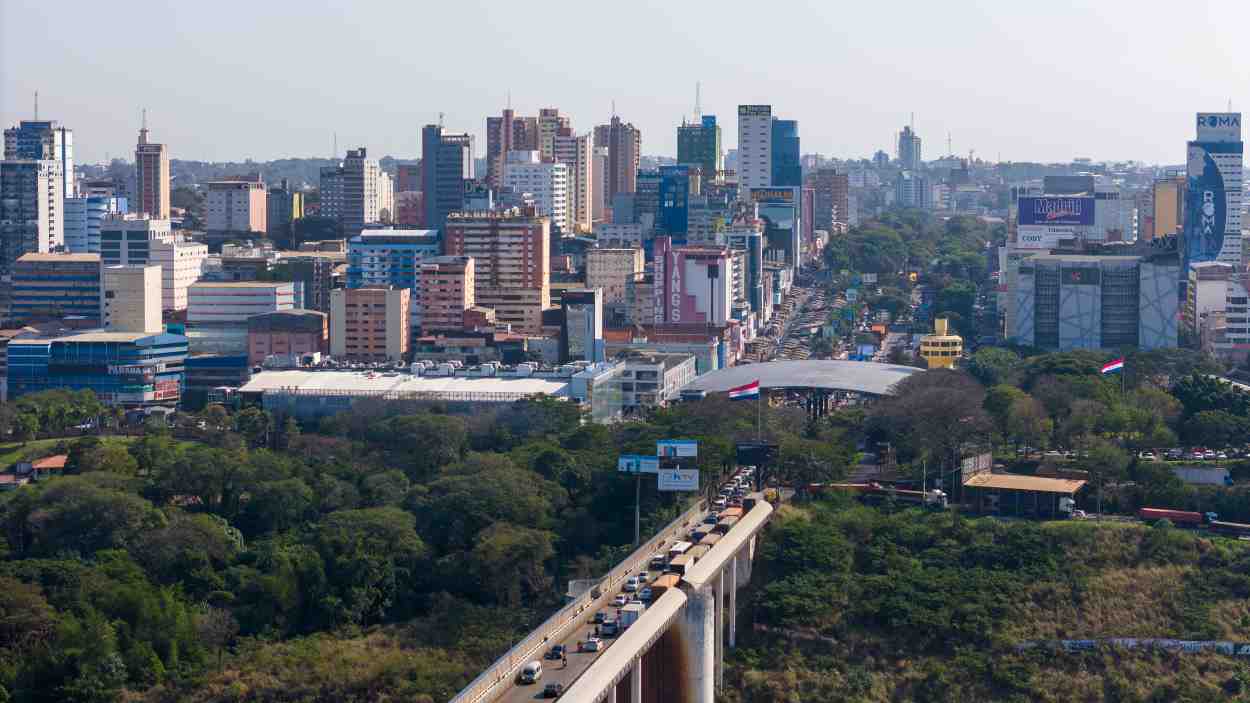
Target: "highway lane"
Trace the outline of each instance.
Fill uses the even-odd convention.
[[[519,703],[540,700],[547,684],[555,682],[567,686],[584,673],[600,654],[615,643],[616,637],[603,637],[604,648],[599,652],[578,652],[578,644],[594,634],[595,626],[592,621],[595,611],[590,610],[584,622],[562,641],[550,641],[541,654],[547,653],[553,645],[562,644],[567,648],[567,667],[563,667],[560,660],[541,659],[544,670],[542,678],[534,684],[522,684],[512,681],[503,694],[492,700],[499,703]],[[648,585],[663,574],[663,570],[647,569]],[[617,617],[617,608],[607,606],[599,609],[605,616],[613,618]],[[697,519],[688,525],[691,530],[706,517],[707,512],[700,512]],[[677,540],[668,540],[662,548],[667,550]],[[608,601],[616,594],[608,594]]]

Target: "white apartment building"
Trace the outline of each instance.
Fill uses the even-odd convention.
[[[594,193],[594,158],[593,133],[580,136],[569,134],[554,136],[554,160],[568,165],[570,181],[570,228],[576,231],[589,232],[593,225],[594,209],[592,200]]]
[[[740,196],[745,200],[749,198],[751,188],[771,187],[772,143],[772,114],[770,105],[738,105],[737,175]]]
[[[161,267],[162,287],[162,309],[175,311],[187,309],[188,303],[188,288],[202,277],[208,253],[208,245],[184,240],[179,237],[151,242],[150,262]]]
[[[150,262],[152,244],[157,241],[164,241],[173,237],[169,219],[156,219],[131,215],[118,215],[105,218],[100,224],[100,247],[101,261],[104,266],[123,265],[145,265]]]
[[[100,253],[100,231],[105,218],[118,214],[120,207],[119,199],[111,196],[91,195],[64,199],[64,243],[67,251],[71,253]]]
[[[104,266],[102,279],[103,301],[103,326],[107,331],[157,334],[163,331],[161,303],[161,270],[159,266]]]
[[[605,192],[608,158],[608,147],[593,147],[590,170],[591,174],[591,214],[592,224],[596,225],[604,220],[605,198]]]
[[[528,193],[532,195],[539,215],[550,217],[552,226],[564,233],[570,233],[570,186],[569,167],[563,163],[542,163],[538,151],[512,151],[507,154],[504,170],[504,187],[512,189],[514,193]]]

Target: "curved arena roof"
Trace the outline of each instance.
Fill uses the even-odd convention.
[[[887,395],[894,384],[909,376],[923,370],[909,366],[845,360],[805,360],[801,361],[776,361],[741,365],[708,373],[698,377],[682,390],[699,390],[711,393],[722,393],[732,388],[750,383],[758,378],[763,389],[813,389],[851,391],[876,396]]]

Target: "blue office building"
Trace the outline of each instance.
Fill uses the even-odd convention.
[[[1240,268],[1242,262],[1241,205],[1242,194],[1243,144],[1241,137],[1240,113],[1197,113],[1196,139],[1187,143],[1187,158],[1182,277],[1187,281],[1190,264],[1217,260]]]
[[[99,253],[101,249],[101,226],[105,219],[112,215],[125,215],[128,211],[128,200],[123,197],[92,195],[83,197],[67,197],[64,201],[64,230],[66,250],[71,253]]]
[[[187,338],[179,335],[94,331],[51,337],[15,338],[8,344],[8,394],[10,398],[53,389],[92,390],[105,404],[122,407],[175,406],[180,400],[184,378],[184,364],[187,354]]]
[[[683,165],[661,166],[659,170],[659,209],[656,225],[657,233],[667,234],[679,242],[685,242],[688,229],[688,218],[691,189],[691,171],[689,166]],[[695,187],[697,193],[697,183]]]
[[[802,187],[802,175],[800,155],[800,143],[797,120],[783,120],[774,118],[771,127],[771,187]]]
[[[410,318],[414,336],[420,329],[421,320],[420,287],[421,263],[426,259],[442,255],[441,240],[436,230],[410,229],[406,230],[379,229],[366,231],[348,241],[347,288],[378,287],[406,288],[410,290]]]

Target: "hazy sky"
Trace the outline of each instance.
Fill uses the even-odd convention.
[[[1008,160],[1133,159],[1181,164],[1197,110],[1249,109],[1250,3],[1137,0],[1014,2],[790,2],[576,1],[545,2],[248,0],[180,1],[0,0],[0,124],[31,117],[33,91],[40,90],[40,115],[74,128],[76,157],[88,163],[119,155],[131,158],[142,105],[148,108],[153,139],[168,144],[173,158],[232,160],[329,155],[334,131],[341,150],[363,144],[375,155],[419,156],[419,128],[444,113],[447,128],[477,134],[479,155],[484,152],[484,121],[504,107],[509,92],[520,115],[558,106],[580,133],[609,118],[613,99],[620,115],[642,129],[644,154],[675,154],[675,126],[693,110],[695,81],[702,81],[703,111],[720,117],[727,150],[736,142],[736,105],[771,102],[777,115],[799,120],[803,152],[861,158],[889,145],[912,111],[927,159],[945,153],[948,130],[956,153]]]

